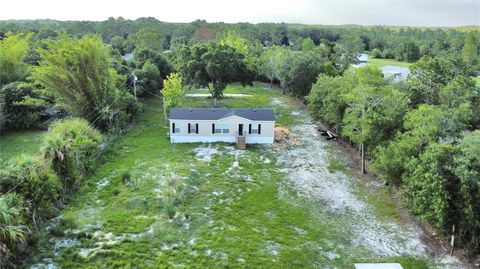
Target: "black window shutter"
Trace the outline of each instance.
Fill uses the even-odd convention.
[[[213,122],[212,127],[212,134],[215,134],[215,125]]]
[[[249,134],[253,133],[252,132],[252,124],[249,124]]]
[[[190,135],[191,131],[191,125],[192,124],[188,123],[188,132]]]
[[[172,133],[175,133],[175,123],[172,123]]]
[[[199,132],[199,125],[200,124],[196,123],[196,134],[200,133]]]
[[[261,134],[261,124],[258,124],[258,134]]]

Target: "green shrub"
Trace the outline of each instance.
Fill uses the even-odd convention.
[[[10,255],[11,257],[11,250],[15,248],[17,243],[24,242],[28,233],[28,229],[23,225],[21,216],[23,200],[21,197],[13,193],[0,195],[0,267],[5,264]]]
[[[123,184],[125,184],[126,185],[129,181],[130,183],[130,181],[132,177],[131,173],[128,171],[124,171],[121,176]]]
[[[15,158],[5,172],[0,175],[0,192],[5,192],[13,189],[18,194],[24,197],[28,205],[28,216],[32,222],[42,221],[51,216],[55,213],[55,204],[61,187],[59,179],[52,170],[49,162],[44,160],[39,157],[34,157],[25,155],[21,155]]]
[[[383,54],[382,53],[378,48],[374,48],[371,52],[371,56],[374,58],[382,58]]]
[[[84,177],[90,173],[95,166],[96,160],[100,154],[99,145],[102,140],[101,134],[89,124],[86,120],[77,118],[72,118],[59,121],[53,124],[48,132],[45,136],[41,148],[41,153],[44,158],[51,161],[53,169],[62,180],[63,186],[63,193],[66,194],[76,189],[82,181]]]
[[[36,89],[33,85],[26,83],[15,82],[6,85],[0,88],[0,102],[1,114],[0,118],[1,126],[7,129],[26,129],[36,127],[41,123],[43,114],[46,108],[52,105],[50,97],[43,91]]]
[[[55,224],[51,226],[48,232],[49,232],[49,234],[55,237],[61,237],[65,235],[65,232],[63,226],[59,224]]]

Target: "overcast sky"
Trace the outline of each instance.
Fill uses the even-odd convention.
[[[480,25],[480,0],[296,0],[292,1],[276,0],[131,0],[0,0],[0,20],[7,19],[40,19],[75,20],[104,20],[108,18],[121,16],[130,19],[152,16],[162,21],[173,22],[190,22],[196,19],[204,19],[210,22],[278,22],[316,24],[348,24],[377,25],[440,26]]]

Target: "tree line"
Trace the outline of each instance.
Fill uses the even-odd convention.
[[[369,66],[347,71],[341,76],[320,75],[307,98],[311,115],[316,119],[328,124],[360,149],[361,154],[370,159],[370,170],[386,180],[389,185],[400,187],[409,209],[414,213],[446,235],[450,233],[454,225],[458,240],[456,244],[461,245],[472,254],[480,252],[480,139],[480,90],[468,73],[467,63],[456,58],[431,57],[423,57],[411,67],[411,73],[405,83],[388,83],[379,70]]]
[[[10,265],[27,250],[26,245],[34,243],[34,234],[44,221],[58,214],[70,194],[78,188],[93,169],[113,134],[124,128],[142,108],[141,98],[162,95],[168,106],[176,106],[185,92],[182,84],[208,88],[214,98],[221,98],[228,83],[250,84],[257,80],[279,85],[284,93],[296,96],[308,103],[313,117],[331,125],[337,133],[351,140],[371,162],[371,168],[393,185],[402,186],[410,210],[445,233],[455,224],[462,244],[478,252],[479,244],[479,147],[480,103],[479,90],[470,77],[478,71],[479,32],[475,31],[467,33],[452,29],[430,29],[375,27],[320,27],[279,24],[211,24],[201,21],[184,24],[162,23],[150,17],[134,20],[112,19],[102,22],[0,21],[0,129],[2,133],[17,129],[50,128],[36,156],[23,156],[11,161],[0,174],[0,240],[0,265]],[[406,83],[391,83],[385,80],[379,70],[369,67],[355,69],[351,67],[361,52],[368,52],[371,56],[416,62]],[[125,57],[130,52],[132,59]]]

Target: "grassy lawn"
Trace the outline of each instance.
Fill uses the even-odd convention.
[[[476,86],[479,87],[480,87],[480,77],[472,77],[476,83]]]
[[[350,230],[338,219],[338,214],[327,211],[323,203],[298,194],[288,181],[271,146],[249,146],[246,151],[235,150],[231,144],[171,144],[165,137],[168,128],[164,128],[161,101],[157,98],[146,100],[145,109],[133,127],[114,145],[105,162],[78,192],[73,196],[60,218],[53,220],[39,237],[39,243],[25,264],[55,264],[61,268],[290,268],[353,268],[354,261],[399,261],[407,268],[427,268],[426,260],[416,257],[379,257],[364,247],[352,244]],[[228,86],[227,93],[252,93],[253,97],[221,99],[220,104],[227,107],[273,107],[278,117],[278,124],[293,126],[301,122],[295,114],[302,109],[295,99],[287,97],[263,84],[256,84],[252,87]],[[400,221],[395,213],[395,205],[385,192],[372,199],[377,194],[360,187],[358,191],[364,201],[371,201],[378,214],[391,221]],[[180,106],[193,107],[206,107],[211,105],[212,99],[188,98]],[[340,174],[342,169],[332,158],[328,168]]]
[[[381,67],[389,65],[405,67],[411,67],[409,66],[413,64],[411,63],[406,62],[402,62],[392,59],[378,59],[371,57],[369,57],[368,62],[368,64],[374,66],[378,68],[383,68]]]
[[[31,131],[23,131],[9,132],[2,136],[0,136],[0,163],[1,163],[13,158],[18,155],[23,154],[35,154],[39,149],[40,144],[45,131],[35,130]]]

